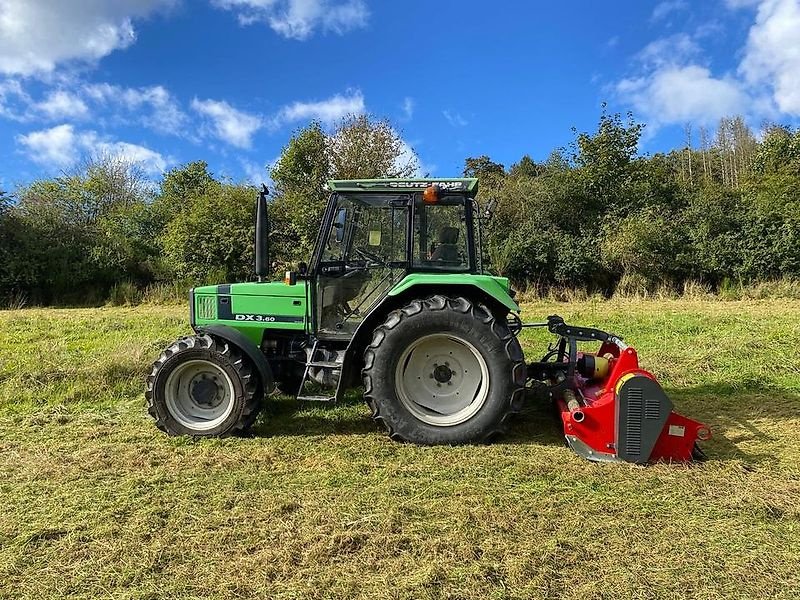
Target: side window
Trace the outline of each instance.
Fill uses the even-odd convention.
[[[460,197],[445,197],[435,204],[426,204],[420,199],[416,201],[414,227],[415,237],[414,266],[446,270],[463,270],[468,268],[469,262],[467,246],[467,234],[464,203],[464,199]]]

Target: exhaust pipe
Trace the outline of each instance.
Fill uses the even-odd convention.
[[[269,224],[267,204],[267,196],[269,193],[267,186],[262,184],[262,188],[259,193],[256,205],[254,250],[255,260],[255,273],[259,282],[263,281],[269,270]]]

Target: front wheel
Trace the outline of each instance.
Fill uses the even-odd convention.
[[[523,398],[525,378],[524,358],[516,337],[512,335],[504,320],[499,320],[485,307],[462,297],[435,296],[425,300],[416,300],[400,310],[393,311],[378,329],[365,353],[365,368],[362,372],[366,398],[376,420],[383,423],[393,438],[424,444],[455,444],[485,441],[504,431],[511,414],[520,410]]]
[[[260,409],[261,396],[257,379],[249,362],[235,347],[222,340],[217,340],[208,335],[181,338],[165,350],[154,364],[146,382],[146,396],[148,411],[158,428],[171,435],[214,436],[221,437],[245,430],[254,423]]]

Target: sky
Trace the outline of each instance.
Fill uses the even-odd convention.
[[[345,115],[364,113],[389,119],[420,161],[420,175],[460,176],[465,156],[487,155],[508,167],[526,154],[539,162],[574,138],[573,129],[592,131],[605,103],[609,112],[631,112],[647,125],[640,152],[652,153],[683,145],[688,122],[696,145],[700,126],[711,127],[723,116],[742,115],[755,129],[769,121],[797,126],[800,115],[800,0],[626,0],[498,1],[490,4],[469,0],[0,0],[0,189],[8,190],[38,178],[69,172],[89,157],[114,154],[136,162],[155,180],[163,171],[193,160],[204,159],[217,176],[260,184],[294,131],[315,119],[328,129]]]

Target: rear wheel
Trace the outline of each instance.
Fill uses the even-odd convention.
[[[516,338],[511,333],[504,320],[497,320],[487,308],[462,297],[452,298],[435,296],[426,300],[414,301],[402,309],[393,311],[375,333],[372,342],[365,352],[364,382],[366,399],[376,420],[383,423],[393,438],[424,444],[452,444],[484,441],[505,430],[511,414],[521,409],[525,378],[523,354]]]
[[[253,424],[259,412],[262,394],[257,393],[260,386],[249,362],[233,345],[206,335],[182,338],[167,348],[153,365],[151,373],[147,378],[146,396],[149,414],[153,417],[158,428],[172,435],[224,436],[245,430]]]

